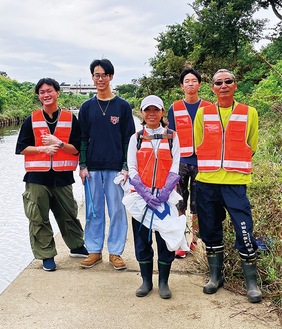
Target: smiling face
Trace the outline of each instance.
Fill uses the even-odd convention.
[[[148,128],[153,129],[155,129],[159,127],[160,121],[164,114],[164,110],[160,109],[157,106],[151,105],[140,111],[142,116],[143,121],[145,121]]]
[[[52,109],[57,110],[57,100],[60,94],[60,92],[55,90],[54,86],[53,85],[49,85],[45,83],[39,88],[38,92],[39,98],[39,99],[43,105],[44,108]]]
[[[98,92],[100,91],[104,91],[110,88],[110,82],[113,78],[113,75],[105,74],[105,70],[99,65],[94,68],[94,70],[92,78],[93,81],[95,86],[96,86]]]
[[[224,104],[224,107],[231,106],[233,102],[234,96],[234,94],[237,89],[237,84],[234,80],[234,78],[230,72],[219,72],[214,76],[213,81],[212,89],[215,95],[217,96],[219,105]]]

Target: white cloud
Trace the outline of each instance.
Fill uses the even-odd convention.
[[[1,14],[0,29],[0,71],[5,71],[10,77],[19,81],[26,81],[37,82],[42,76],[51,76],[61,82],[67,82],[74,83],[80,79],[84,83],[92,83],[89,68],[90,62],[95,58],[107,57],[113,62],[116,72],[114,80],[114,84],[130,83],[132,79],[140,77],[149,72],[148,59],[154,56],[156,43],[154,39],[169,25],[182,22],[190,8],[185,0],[177,0],[177,4],[173,0],[154,1],[148,0],[138,1],[106,0],[102,2],[96,2],[88,0],[68,0],[41,2],[34,0],[1,0],[0,9]]]
[[[88,0],[50,0],[46,2],[41,2],[37,0],[1,0],[0,7],[1,16],[0,25],[0,71],[6,72],[10,77],[19,81],[37,82],[41,77],[47,76],[52,77],[61,82],[75,83],[80,80],[84,83],[92,83],[89,68],[90,62],[95,58],[107,57],[114,63],[116,73],[112,83],[116,84],[130,83],[132,79],[137,78],[149,73],[148,59],[154,56],[156,51],[156,43],[154,39],[170,25],[183,22],[187,13],[192,14],[192,8],[187,4],[193,1],[181,0],[105,0],[100,2]]]

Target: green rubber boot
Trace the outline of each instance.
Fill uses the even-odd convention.
[[[262,301],[262,294],[260,290],[257,285],[257,267],[256,260],[250,262],[245,261],[241,261],[241,265],[243,270],[246,288],[247,290],[247,295],[249,302],[253,303],[257,303]]]
[[[171,292],[168,285],[168,279],[170,274],[171,264],[160,262],[158,262],[159,278],[159,293],[161,298],[164,299],[170,299],[171,297]]]
[[[210,278],[209,282],[203,287],[203,292],[206,294],[212,294],[216,293],[219,288],[223,286],[224,280],[222,275],[223,259],[223,251],[221,251],[216,253],[212,252],[207,252],[208,264],[209,264]]]
[[[152,290],[153,286],[152,280],[153,268],[153,261],[149,261],[147,262],[139,262],[139,263],[141,274],[143,281],[142,285],[136,290],[136,296],[139,297],[144,297]]]

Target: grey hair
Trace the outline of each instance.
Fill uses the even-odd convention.
[[[230,71],[226,69],[219,69],[213,76],[212,80],[212,84],[215,80],[215,76],[219,73],[223,73],[224,72],[229,73],[232,77],[235,82],[236,80],[235,75]]]

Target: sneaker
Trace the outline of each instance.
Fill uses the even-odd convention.
[[[54,257],[50,258],[48,258],[43,260],[43,270],[48,271],[55,271],[56,269],[56,265],[54,261]]]
[[[84,268],[90,268],[96,265],[102,261],[102,254],[100,253],[89,253],[88,257],[79,264]]]
[[[74,249],[71,249],[70,252],[70,257],[77,258],[87,258],[89,254],[87,250],[84,246]]]
[[[114,269],[119,270],[126,269],[127,267],[125,263],[120,255],[114,255],[110,254],[109,257],[109,262],[113,265]]]
[[[185,258],[187,254],[187,251],[182,250],[179,250],[175,251],[175,257],[178,258]]]
[[[193,242],[191,242],[190,247],[191,251],[196,251],[197,247],[197,242],[195,241]]]

